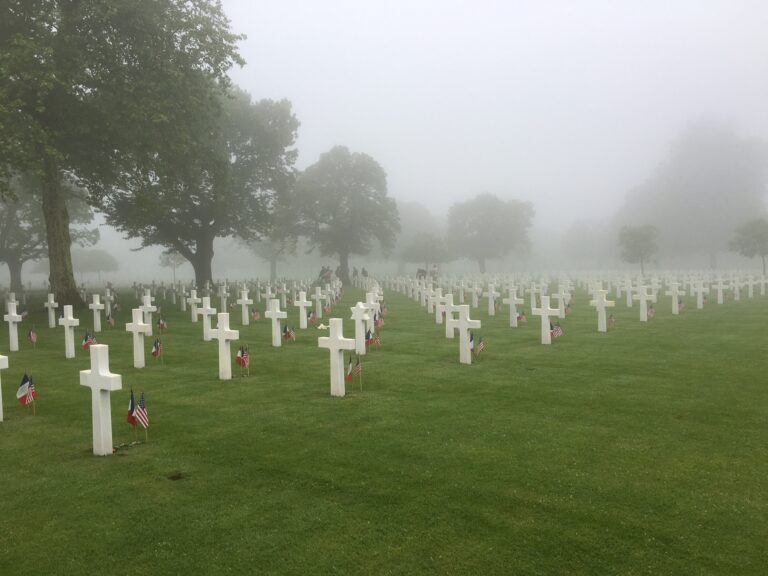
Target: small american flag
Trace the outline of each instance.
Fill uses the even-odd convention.
[[[86,332],[82,343],[82,347],[85,351],[89,349],[91,345],[97,344],[97,342],[94,335],[93,335],[88,332]]]
[[[145,397],[144,392],[142,391],[139,402],[135,410],[135,415],[136,421],[142,425],[146,429],[149,425],[148,416],[146,408]]]
[[[25,373],[22,379],[18,390],[16,396],[20,403],[25,406],[34,401],[37,395],[36,389],[31,377]]]
[[[162,318],[159,318],[157,322],[158,329],[161,331],[167,329],[168,325],[166,321]]]
[[[525,314],[524,313],[520,313],[517,317],[518,322],[523,323],[527,323],[527,319]]]
[[[28,339],[31,343],[36,344],[38,339],[38,337],[37,332],[33,329],[28,332]]]
[[[157,358],[161,356],[162,354],[162,345],[161,340],[158,338],[154,340],[153,345],[152,351],[151,353],[153,357]]]
[[[475,352],[476,355],[478,355],[484,351],[485,347],[485,343],[482,337],[479,337],[477,345]]]
[[[317,317],[315,312],[313,311],[309,313],[308,318],[309,322],[314,325],[317,321]]]
[[[242,357],[242,365],[244,368],[248,368],[250,363],[250,358],[248,346],[243,348]]]
[[[252,317],[253,321],[257,321],[260,320],[261,316],[259,311],[258,310],[254,310],[252,313]]]
[[[552,337],[557,338],[563,336],[564,333],[559,323],[552,326],[551,324],[551,330],[550,332]]]
[[[353,371],[353,375],[360,375],[362,370],[362,365],[361,363],[359,353],[357,356],[357,361],[355,366],[354,367]]]

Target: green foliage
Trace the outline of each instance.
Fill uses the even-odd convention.
[[[144,246],[159,245],[173,249],[190,261],[195,268],[198,286],[211,280],[211,261],[213,257],[213,240],[218,237],[237,236],[252,239],[271,231],[270,211],[277,197],[289,193],[293,178],[293,164],[297,153],[292,149],[298,126],[289,102],[264,100],[253,103],[247,93],[237,90],[230,96],[223,97],[221,102],[222,114],[213,132],[201,133],[194,152],[178,158],[172,150],[156,162],[157,171],[147,172],[137,169],[132,173],[129,185],[105,198],[103,204],[109,222],[132,237],[140,238]]]
[[[119,262],[108,252],[101,249],[92,249],[90,250],[77,250],[73,251],[73,265],[76,272],[86,273],[116,272],[119,268]]]
[[[425,232],[415,234],[410,244],[403,249],[401,256],[408,262],[424,264],[427,268],[432,264],[447,262],[451,260],[451,255],[448,249],[445,239],[433,233]]]
[[[765,260],[768,255],[768,219],[761,217],[744,223],[735,230],[734,235],[730,243],[731,249],[748,258],[761,257],[763,266],[763,275],[766,275],[766,264]]]
[[[470,200],[455,204],[449,209],[447,229],[452,248],[456,254],[477,261],[481,272],[485,271],[485,259],[502,258],[517,246],[525,246],[528,242],[528,232],[534,213],[531,203],[515,200],[504,201],[491,194],[483,193]]]
[[[641,273],[644,273],[644,265],[658,250],[656,242],[657,229],[651,225],[644,225],[642,226],[623,226],[619,232],[619,245],[621,249],[621,256],[623,260],[629,263],[639,263],[641,266]]]
[[[762,200],[765,189],[768,157],[763,142],[738,135],[728,126],[711,123],[700,123],[686,129],[672,147],[668,157],[643,185],[630,192],[619,216],[619,222],[633,224],[653,221],[659,232],[658,241],[665,255],[691,258],[696,255],[709,255],[714,265],[714,254],[727,248],[732,232],[736,226],[762,210]]]
[[[168,301],[160,303],[170,327],[163,336],[164,363],[147,356],[147,368],[133,369],[132,336],[122,328],[136,303],[124,293],[116,329],[105,328],[96,338],[109,346],[111,371],[123,376],[123,390],[111,393],[113,440],[122,447],[111,457],[91,455],[91,392],[79,384],[79,370],[89,368],[88,355],[78,347],[76,360],[63,359],[61,329],[48,329],[41,297],[31,301],[21,334],[36,324],[39,338],[36,350],[23,338],[2,378],[5,414],[0,445],[5,498],[0,499],[0,573],[17,576],[49,574],[534,574],[717,574],[762,576],[768,561],[765,539],[768,523],[762,501],[768,477],[768,445],[765,328],[768,300],[759,298],[696,310],[691,298],[682,316],[671,316],[669,298],[661,296],[654,321],[639,323],[636,308],[615,307],[616,328],[599,334],[587,293],[574,293],[573,313],[561,321],[566,334],[551,346],[540,346],[538,322],[510,329],[505,315],[487,317],[483,306],[472,312],[482,321],[486,352],[471,366],[458,365],[457,340],[448,340],[419,304],[391,291],[381,345],[362,358],[364,381],[348,384],[345,399],[329,397],[328,351],[317,348],[317,330],[298,331],[297,343],[271,348],[269,320],[240,327],[240,343],[250,344],[252,375],[217,381],[217,349],[200,339],[200,328]],[[126,445],[145,436],[125,424],[130,389],[145,391],[150,422],[147,444]],[[30,369],[39,393],[35,417],[13,397],[25,369]],[[364,294],[349,288],[335,310],[346,311]],[[83,314],[78,338],[91,327],[91,314]],[[290,308],[288,323],[298,327],[297,309]],[[8,333],[0,332],[0,348],[7,349]],[[346,335],[353,329],[347,314],[343,314]]]
[[[193,150],[200,127],[209,126],[221,88],[229,83],[225,72],[234,64],[241,63],[235,47],[239,37],[231,33],[220,3],[207,0],[95,0],[84,2],[57,0],[6,0],[0,20],[0,168],[35,172],[43,179],[43,209],[46,222],[53,287],[62,301],[79,300],[72,275],[68,216],[58,186],[62,174],[72,174],[97,196],[108,194],[114,185],[124,187],[123,177],[137,169],[147,172],[155,170],[158,150],[172,146],[176,157],[183,157]]]
[[[348,257],[352,254],[366,255],[372,249],[375,238],[385,250],[392,248],[399,225],[397,206],[393,199],[387,196],[386,174],[379,164],[370,156],[360,153],[351,153],[346,147],[338,146],[321,155],[317,163],[307,168],[297,181],[297,202],[301,211],[302,234],[324,255],[339,255],[344,282],[348,283]]]

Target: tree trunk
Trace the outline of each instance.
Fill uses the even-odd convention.
[[[348,252],[340,252],[339,255],[339,259],[341,272],[340,279],[344,285],[350,285],[349,272],[349,256]]]
[[[479,266],[479,270],[481,274],[485,274],[486,270],[486,261],[485,257],[480,257],[477,259]]]
[[[10,289],[18,295],[20,294],[23,289],[21,273],[23,262],[17,259],[9,259],[6,262],[8,266],[10,275]]]
[[[213,285],[212,276],[212,261],[214,253],[213,248],[213,238],[197,241],[197,251],[194,256],[194,258],[190,261],[194,269],[196,286],[198,290],[203,290],[207,282]]]
[[[60,305],[69,304],[80,307],[84,304],[78,293],[76,283],[74,278],[70,251],[71,241],[69,226],[70,220],[64,196],[61,189],[61,181],[58,166],[54,159],[46,154],[44,158],[44,171],[42,185],[42,208],[45,222],[50,270],[49,282],[51,291]]]
[[[273,256],[269,258],[270,270],[270,281],[273,285],[277,280],[277,272],[278,256]]]

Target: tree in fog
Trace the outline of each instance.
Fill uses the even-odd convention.
[[[489,193],[483,193],[473,199],[453,205],[449,210],[447,228],[450,232],[450,246],[457,255],[468,258],[477,262],[481,273],[486,273],[486,259],[503,258],[516,247],[528,245],[528,232],[535,211],[530,203],[517,200],[504,201]]]
[[[173,283],[176,284],[176,270],[185,263],[187,262],[187,259],[174,249],[167,249],[161,253],[159,259],[159,266],[172,269],[172,273]]]
[[[190,142],[189,128],[215,108],[212,95],[228,82],[226,72],[235,63],[241,63],[235,47],[239,37],[231,33],[220,3],[212,1],[157,0],[153,1],[92,0],[88,2],[8,0],[4,3],[0,23],[0,174],[7,181],[8,169],[36,173],[41,179],[41,201],[51,267],[50,283],[59,303],[80,303],[73,275],[71,256],[70,218],[61,176],[73,174],[99,197],[121,183],[121,177],[136,164],[151,172],[159,145],[171,143],[183,152]]]
[[[431,232],[419,232],[411,240],[410,244],[406,245],[402,250],[401,257],[407,262],[422,264],[427,272],[433,264],[440,264],[451,261],[452,257],[444,237]]]
[[[768,219],[761,217],[747,222],[736,228],[734,235],[730,243],[730,249],[748,258],[760,257],[762,261],[763,276],[766,276],[766,256],[768,256]]]
[[[107,196],[102,204],[109,222],[132,237],[140,238],[143,246],[158,245],[175,250],[193,265],[198,288],[212,280],[212,264],[215,238],[233,236],[253,240],[270,231],[270,213],[279,195],[289,192],[293,182],[293,166],[297,153],[293,148],[298,124],[288,101],[263,100],[253,103],[247,93],[236,89],[232,95],[221,97],[221,115],[209,129],[202,130],[197,141],[181,156],[173,149],[156,161],[156,170],[148,172],[138,169],[133,171],[128,186]]]
[[[270,282],[275,282],[278,277],[278,264],[287,260],[288,256],[295,255],[300,231],[298,225],[299,212],[295,203],[295,196],[291,191],[287,191],[278,197],[272,208],[269,229],[256,241],[247,241],[243,242],[254,254],[269,263],[270,269]]]
[[[349,256],[355,254],[364,255],[370,252],[376,239],[385,251],[392,248],[399,225],[398,211],[394,200],[387,195],[386,174],[380,165],[370,156],[360,153],[351,153],[346,147],[338,146],[320,156],[319,161],[307,168],[297,181],[296,187],[302,233],[321,254],[338,256],[342,282],[349,284]]]
[[[0,262],[5,262],[9,269],[11,290],[19,292],[22,288],[22,268],[25,262],[46,257],[48,251],[44,220],[41,204],[41,180],[31,174],[14,174],[9,181],[9,193],[0,203]],[[65,196],[71,224],[86,224],[92,220],[92,211],[82,199],[84,192],[65,180],[61,185],[62,194]],[[72,241],[81,245],[93,244],[98,238],[98,230],[78,227],[69,230]]]
[[[76,250],[72,252],[73,267],[75,271],[81,274],[92,273],[96,273],[100,282],[102,273],[117,272],[119,269],[119,263],[116,258],[106,251],[101,249],[91,249],[89,250]]]
[[[397,201],[397,205],[400,227],[392,252],[398,264],[398,273],[403,274],[405,270],[405,264],[408,262],[423,263],[421,259],[414,259],[412,249],[415,244],[416,235],[429,234],[435,236],[442,236],[441,228],[435,216],[423,205],[417,202],[407,202]]]
[[[621,256],[623,260],[629,263],[640,263],[641,275],[644,275],[644,269],[645,265],[649,260],[658,250],[656,243],[657,230],[654,226],[648,225],[641,226],[623,226],[619,232],[619,245],[621,249]]]
[[[619,223],[634,225],[651,222],[658,228],[658,241],[665,255],[689,258],[699,255],[708,257],[711,265],[715,267],[717,252],[727,250],[732,232],[739,224],[762,210],[768,164],[768,155],[765,143],[738,135],[729,126],[713,123],[700,123],[687,128],[674,143],[667,158],[645,183],[633,190],[628,196],[619,216]]]

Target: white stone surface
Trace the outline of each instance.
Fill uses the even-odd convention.
[[[92,413],[93,451],[94,455],[111,455],[113,450],[112,437],[111,409],[110,392],[122,389],[121,376],[109,372],[109,362],[108,345],[96,344],[89,347],[91,368],[87,370],[80,371],[80,384],[89,387],[92,393]]]
[[[219,380],[230,380],[232,377],[231,364],[231,341],[239,339],[239,331],[230,329],[229,324],[229,313],[218,313],[217,318],[217,328],[211,330],[211,337],[218,340],[219,364]]]
[[[139,307],[132,310],[132,322],[126,324],[126,331],[133,333],[133,364],[135,368],[145,368],[145,360],[144,337],[152,335],[152,325],[145,323],[143,313]]]
[[[268,308],[264,316],[272,320],[272,347],[281,347],[282,343],[281,319],[282,320],[287,318],[287,312],[280,310],[280,303],[278,299],[273,298],[268,301]]]
[[[63,317],[58,320],[59,325],[64,327],[65,335],[65,358],[69,359],[75,357],[75,349],[74,328],[79,326],[79,319],[73,318],[73,309],[72,305],[64,305],[63,313]]]
[[[331,395],[339,397],[345,396],[345,387],[343,359],[344,350],[355,350],[355,339],[343,338],[343,323],[341,318],[331,318],[329,322],[330,324],[330,332],[328,337],[322,337],[318,338],[318,347],[329,349],[330,355],[330,381]]]

